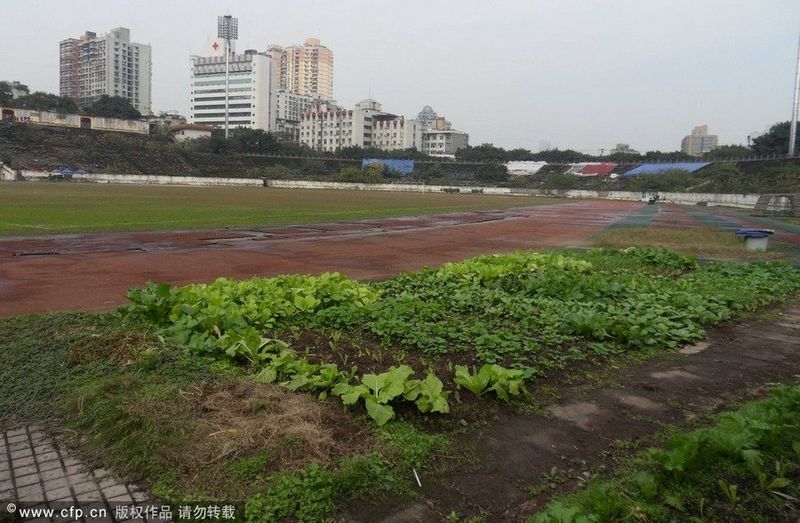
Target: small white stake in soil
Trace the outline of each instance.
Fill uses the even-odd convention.
[[[421,487],[421,484],[420,479],[415,468],[412,468],[413,472],[419,487]]]

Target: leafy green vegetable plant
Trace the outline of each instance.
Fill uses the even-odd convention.
[[[502,401],[509,401],[511,395],[518,396],[523,389],[524,371],[517,369],[508,369],[495,364],[482,366],[477,373],[471,374],[465,366],[456,366],[454,381],[457,385],[462,386],[474,394],[480,396],[489,391],[494,392]]]

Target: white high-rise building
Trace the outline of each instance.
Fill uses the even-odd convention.
[[[228,98],[229,128],[241,127],[271,131],[276,130],[278,77],[276,65],[270,56],[250,49],[241,54],[231,54],[229,63]],[[225,121],[226,78],[224,53],[214,52],[212,56],[193,56],[190,99],[190,123],[204,124],[224,128]]]
[[[276,96],[276,124],[275,131],[283,135],[292,141],[299,142],[300,133],[301,117],[309,108],[315,100],[314,97],[297,94],[284,89],[278,89]]]
[[[99,37],[95,33],[87,32],[79,38],[70,38],[60,42],[60,94],[74,100],[81,105],[90,104],[103,95],[118,96],[126,99],[143,115],[152,114],[151,97],[151,46],[130,41],[130,29],[118,27]]]

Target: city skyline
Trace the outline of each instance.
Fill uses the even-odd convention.
[[[39,39],[23,44],[22,29],[12,25],[0,38],[6,53],[3,60],[6,79],[23,81],[33,89],[58,93],[58,42],[87,30],[105,31],[117,26],[129,27],[139,41],[153,48],[153,112],[174,109],[188,115],[189,59],[215,31],[216,14],[230,13],[240,19],[239,50],[252,48],[265,52],[270,41],[299,46],[308,37],[318,38],[337,56],[333,98],[344,107],[372,97],[410,119],[428,103],[470,132],[472,145],[489,142],[502,146],[536,149],[540,141],[593,153],[624,142],[639,150],[677,150],[686,130],[704,122],[714,128],[721,144],[746,143],[746,136],[790,117],[799,6],[787,1],[775,1],[767,7],[740,2],[711,1],[698,6],[686,1],[648,3],[646,7],[627,0],[604,4],[603,8],[579,0],[562,4],[506,2],[493,7],[475,2],[407,3],[400,6],[348,1],[330,5],[317,2],[279,2],[269,8],[246,2],[175,2],[161,7],[154,2],[118,2],[112,15],[97,2],[78,0],[66,8],[52,1],[17,5],[17,16],[34,18],[46,3],[50,14],[38,25]],[[348,28],[348,21],[358,20],[358,32]],[[178,20],[182,22],[166,26],[157,20]]]

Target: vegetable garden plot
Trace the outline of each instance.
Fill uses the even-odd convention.
[[[221,279],[211,284],[180,287],[152,284],[128,293],[132,304],[123,309],[125,314],[147,319],[179,344],[198,355],[251,365],[256,381],[281,383],[293,390],[340,397],[346,405],[363,404],[367,413],[381,425],[396,415],[393,406],[405,400],[422,412],[449,412],[449,393],[460,388],[479,396],[490,392],[503,400],[522,392],[524,382],[585,359],[599,360],[613,354],[667,350],[705,337],[704,327],[721,323],[740,313],[782,299],[800,289],[800,271],[782,262],[700,264],[693,258],[662,249],[630,248],[618,251],[594,249],[582,254],[524,252],[480,257],[411,273],[380,283],[361,283],[332,272],[318,277],[295,275],[239,281]],[[303,345],[308,338],[327,340],[327,344]],[[342,354],[341,346],[348,346],[350,354]]]

